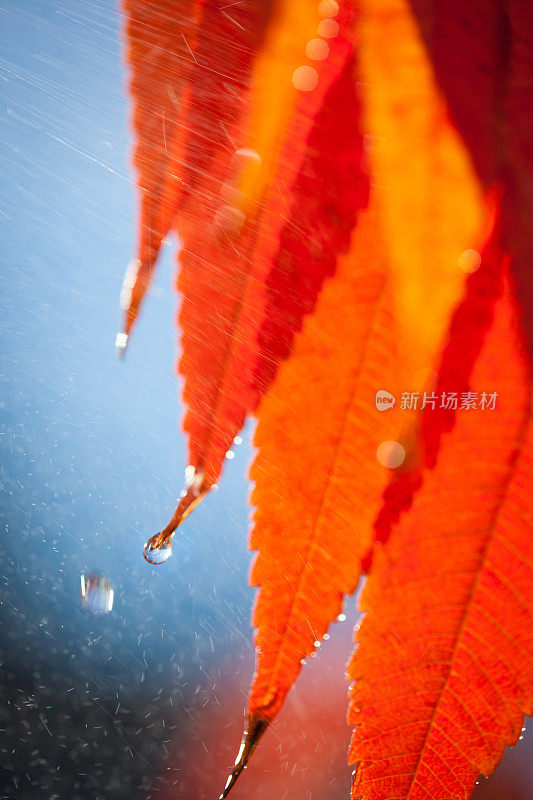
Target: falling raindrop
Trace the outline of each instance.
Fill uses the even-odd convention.
[[[114,591],[110,581],[107,576],[100,572],[89,572],[81,575],[80,582],[81,580],[80,593],[82,607],[89,612],[96,615],[102,615],[108,613],[112,610],[114,599]]]
[[[143,553],[145,560],[154,565],[158,565],[167,561],[172,554],[172,546],[173,536],[168,537],[161,542],[161,534],[155,534],[148,539],[143,548]]]

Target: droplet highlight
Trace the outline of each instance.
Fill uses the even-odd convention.
[[[126,352],[128,341],[128,334],[123,332],[119,332],[116,336],[115,343],[116,350],[119,356],[123,356]]]
[[[308,58],[314,61],[323,61],[329,56],[329,45],[324,39],[314,38],[307,42],[305,51]]]
[[[166,527],[161,531],[148,539],[143,548],[143,556],[149,563],[157,565],[165,562],[172,555],[172,540],[174,532],[211,489],[213,485],[206,480],[204,471],[189,464],[185,471],[185,480],[184,487],[180,494],[178,502],[172,517]]]
[[[377,447],[376,455],[379,462],[384,466],[390,469],[394,469],[400,466],[405,461],[405,449],[398,441],[384,441]]]
[[[306,92],[314,90],[318,84],[318,72],[313,67],[307,66],[301,66],[294,70],[292,78],[293,85],[297,90]]]
[[[465,273],[470,274],[476,272],[479,268],[481,264],[481,255],[477,250],[471,249],[465,249],[459,257],[458,262],[460,267]]]
[[[146,541],[143,548],[143,555],[146,561],[154,565],[159,565],[166,562],[172,556],[172,545],[173,537],[171,536],[161,541],[161,534],[155,534]]]
[[[336,0],[320,0],[318,8],[319,15],[323,17],[333,17],[337,15],[339,11],[339,6]]]
[[[89,572],[81,575],[80,580],[80,594],[82,607],[91,614],[96,615],[103,615],[112,611],[114,600],[114,591],[111,583],[108,577],[104,574],[100,572]]]

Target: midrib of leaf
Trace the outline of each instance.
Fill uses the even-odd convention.
[[[313,532],[306,548],[304,566],[300,574],[297,586],[292,599],[287,617],[280,636],[282,644],[278,651],[272,672],[267,694],[271,693],[274,682],[280,667],[281,657],[283,650],[283,642],[294,615],[294,607],[305,579],[310,570],[311,556],[317,545],[319,525],[330,491],[338,457],[343,441],[350,410],[354,402],[359,383],[367,358],[368,347],[373,337],[375,324],[383,305],[384,295],[389,279],[384,275],[372,320],[367,333],[363,350],[358,369],[354,371],[354,378],[347,402],[343,419],[335,444],[334,451],[326,480],[326,484],[312,528]]]
[[[498,529],[498,524],[501,512],[506,502],[509,489],[512,484],[520,454],[529,429],[531,406],[522,427],[522,431],[519,440],[519,446],[516,448],[505,484],[505,488],[500,502],[495,510],[492,523],[488,532],[486,543],[481,554],[478,567],[461,620],[452,654],[450,659],[446,677],[427,726],[426,732],[407,792],[406,798],[410,797],[414,786],[418,781],[418,773],[425,755],[426,747],[439,711],[441,702],[448,687],[454,662],[462,642],[463,636],[468,620],[486,564],[490,548]],[[472,763],[470,759],[465,754],[465,758]]]

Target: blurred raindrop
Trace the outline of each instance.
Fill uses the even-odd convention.
[[[92,614],[99,615],[108,613],[113,609],[114,595],[114,591],[111,583],[107,576],[99,572],[89,572],[81,575],[81,583],[80,592],[82,607]]]

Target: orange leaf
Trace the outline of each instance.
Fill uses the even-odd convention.
[[[252,620],[256,630],[257,665],[249,703],[249,714],[271,720],[278,712],[299,671],[301,660],[311,653],[341,609],[343,594],[353,592],[360,574],[361,560],[371,544],[371,524],[380,502],[379,487],[387,482],[387,469],[376,462],[374,442],[391,423],[389,413],[398,416],[398,409],[381,413],[373,404],[382,374],[390,377],[394,359],[394,332],[387,281],[387,265],[374,209],[360,215],[350,254],[341,260],[336,276],[325,284],[313,316],[307,319],[290,360],[283,367],[260,408],[255,443],[258,451],[250,476],[255,483],[251,501],[256,507],[249,547],[259,550],[251,574],[251,583],[260,587]]]
[[[400,408],[400,393],[407,388],[426,389],[454,306],[463,288],[465,273],[460,267],[460,256],[467,244],[478,246],[491,222],[467,153],[445,115],[445,105],[433,80],[430,66],[407,6],[392,2],[387,24],[398,37],[386,47],[381,39],[381,10],[369,11],[360,24],[368,39],[362,47],[362,71],[373,75],[365,122],[366,140],[371,146],[373,212],[359,221],[350,257],[343,261],[340,275],[324,288],[313,319],[309,320],[292,355],[260,409],[256,441],[259,451],[251,474],[257,485],[251,499],[257,507],[250,547],[259,550],[251,581],[261,587],[254,615],[258,658],[249,707],[250,715],[271,719],[279,710],[300,669],[300,661],[312,651],[339,610],[342,593],[353,592],[374,537],[373,526],[390,473],[388,468],[416,461],[413,424],[417,415]],[[375,394],[384,388],[399,398],[396,408],[384,414],[376,409]],[[391,70],[399,68],[390,50],[398,47],[405,74],[392,81]],[[428,262],[432,265],[430,282],[426,277]],[[431,151],[426,145],[432,132]],[[415,101],[425,98],[420,109]]]

